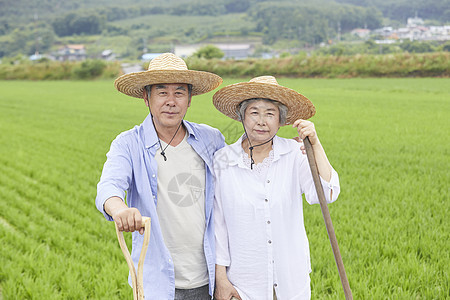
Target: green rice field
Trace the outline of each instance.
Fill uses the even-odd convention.
[[[286,79],[279,82],[304,94],[315,104],[317,113],[312,119],[331,163],[340,175],[341,191],[339,199],[329,207],[347,274],[355,299],[450,299],[450,204],[449,200],[450,124],[450,78],[396,79]],[[0,299],[132,299],[132,291],[127,282],[128,269],[116,238],[113,223],[105,220],[95,207],[96,186],[111,142],[117,134],[138,124],[145,118],[147,111],[143,101],[123,95],[116,91],[112,81],[0,81]],[[345,299],[319,205],[304,204],[305,225],[310,242],[312,266],[312,299]],[[239,123],[229,120],[214,109],[210,94],[194,97],[186,119],[220,128],[229,143],[234,142],[243,132]],[[279,135],[294,138],[295,130],[287,127],[280,130]],[[223,85],[250,79],[226,79]]]

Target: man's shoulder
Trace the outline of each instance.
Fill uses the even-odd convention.
[[[201,124],[188,121],[185,121],[191,126],[194,131],[198,131],[203,133],[207,133],[216,134],[221,132],[218,129],[206,124]]]
[[[119,143],[124,143],[128,144],[137,141],[136,136],[137,138],[139,129],[141,126],[137,125],[132,128],[128,130],[122,132],[118,134],[114,140],[114,142]]]
[[[225,145],[225,146],[220,149],[219,149],[216,151],[214,156],[216,157],[225,156],[223,155],[227,156],[230,155],[228,154],[234,152],[233,149],[232,145]]]
[[[214,155],[214,162],[220,166],[227,165],[232,161],[237,161],[241,152],[242,152],[241,148],[241,144],[240,140],[239,140],[234,143],[229,145],[225,145],[224,147],[216,151]]]
[[[200,124],[186,121],[186,122],[191,129],[196,139],[204,143],[210,143],[212,142],[219,145],[219,148],[223,147],[224,142],[224,138],[222,134],[218,129],[208,125],[204,124]]]

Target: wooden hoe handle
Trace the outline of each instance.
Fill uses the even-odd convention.
[[[318,169],[315,161],[315,157],[313,151],[312,146],[308,137],[303,140],[306,151],[308,160],[311,170],[319,201],[328,234],[337,266],[342,285],[344,290],[345,298],[349,300],[353,299],[352,294],[346,274],[343,263],[341,255],[339,249],[336,237],[330,214],[328,208],[322,186],[319,176]]]
[[[142,217],[142,225],[145,229],[144,234],[144,239],[142,248],[138,264],[138,272],[137,274],[129,251],[127,247],[124,239],[123,232],[118,230],[117,224],[115,224],[116,231],[120,246],[121,249],[124,255],[130,271],[132,282],[133,288],[133,292],[134,300],[144,300],[143,277],[143,267],[145,258],[147,251],[150,238],[151,220],[149,217]]]

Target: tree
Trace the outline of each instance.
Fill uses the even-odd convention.
[[[202,47],[196,51],[193,55],[195,57],[209,59],[217,58],[219,59],[224,57],[224,53],[218,48],[215,46],[211,45],[207,45],[203,47]]]
[[[70,13],[64,16],[56,18],[52,23],[53,28],[55,32],[58,36],[68,36],[76,34],[99,34],[103,30],[104,24],[104,17],[98,15],[94,13],[88,14],[87,15],[83,14]]]
[[[408,52],[411,53],[422,53],[433,52],[434,50],[433,46],[429,43],[425,42],[421,42],[415,41],[404,40],[400,46],[403,50]]]
[[[227,13],[235,13],[244,12],[248,10],[250,6],[250,0],[228,0],[226,1],[225,2],[225,6]]]
[[[450,52],[450,42],[448,42],[446,43],[442,46],[442,51]]]

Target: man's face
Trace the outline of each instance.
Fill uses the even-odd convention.
[[[154,121],[159,130],[172,129],[177,128],[186,113],[188,108],[190,105],[190,98],[187,84],[169,83],[171,84],[156,84],[151,87],[150,99],[145,97],[147,106],[149,106]]]

